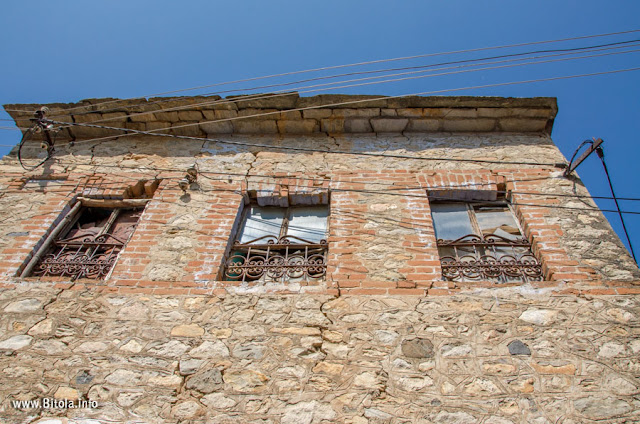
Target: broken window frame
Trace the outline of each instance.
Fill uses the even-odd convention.
[[[261,206],[251,203],[242,211],[240,227],[235,236],[234,241],[224,267],[224,277],[225,281],[255,282],[259,281],[284,283],[295,282],[305,283],[318,281],[325,278],[328,248],[327,236],[330,210],[328,204],[290,206],[286,207],[270,206]],[[317,241],[308,240],[289,234],[292,213],[297,209],[311,208],[320,206],[326,210],[326,215],[318,218],[326,220],[324,227],[324,237]],[[241,243],[249,217],[254,208],[277,210],[283,211],[281,224],[277,234],[264,235]]]
[[[436,234],[443,279],[451,281],[467,282],[472,281],[491,281],[501,283],[540,281],[544,278],[541,264],[532,252],[531,244],[524,234],[510,204],[506,200],[490,201],[433,201],[432,205],[452,204],[465,205],[468,219],[472,232],[454,239],[443,239]],[[483,232],[479,222],[477,209],[483,207],[499,208],[509,214],[519,233],[516,237],[507,237],[497,234]],[[437,215],[432,208],[432,216],[435,230],[438,225]]]
[[[77,202],[55,227],[42,245],[29,261],[19,277],[38,277],[42,278],[53,277],[67,278],[73,281],[80,278],[86,278],[94,280],[103,280],[107,279],[114,267],[120,253],[124,248],[135,231],[145,207],[149,199],[104,200],[85,198],[79,198]],[[73,228],[90,209],[110,210],[109,216],[104,225],[96,228],[100,229],[96,235],[84,234],[68,237]],[[135,210],[140,212],[125,241],[110,233],[122,211]]]

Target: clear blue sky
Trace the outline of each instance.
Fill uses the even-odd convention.
[[[116,97],[123,98],[277,73],[364,61],[639,29],[640,4],[637,0],[619,1],[461,1],[247,1],[241,2],[141,0],[86,1],[70,0],[59,2],[35,0],[3,2],[0,22],[5,38],[0,47],[0,103],[23,103],[75,102],[85,98]],[[618,197],[639,197],[640,71],[603,76],[453,92],[452,95],[557,96],[560,110],[551,136],[568,158],[584,138],[603,137],[607,161]],[[640,52],[622,55],[415,80],[339,90],[333,92],[394,95],[496,83],[640,67]],[[600,162],[594,154],[579,169],[579,173],[592,195],[610,195]],[[640,252],[640,215],[625,215],[637,256]],[[562,44],[573,47],[640,38],[640,32],[625,35]],[[18,144],[20,132],[1,129],[0,145]],[[368,67],[407,66],[429,63],[424,59]],[[623,210],[640,211],[640,202],[621,202]],[[606,214],[618,234],[622,234],[617,214]],[[601,208],[614,209],[613,201],[598,201]],[[544,45],[513,50],[521,51],[560,46]],[[447,56],[428,59],[432,62],[451,59]],[[0,154],[5,155],[11,147],[0,146]],[[505,52],[488,51],[481,55],[501,54]],[[0,121],[2,127],[14,125],[8,121]],[[480,53],[455,58],[481,57]],[[0,119],[11,119],[3,110]]]

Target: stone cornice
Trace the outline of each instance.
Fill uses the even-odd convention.
[[[301,97],[296,93],[261,95],[259,100],[248,96],[232,96],[222,99],[218,96],[200,97],[180,97],[121,100],[108,98],[83,100],[77,103],[27,104],[12,104],[4,106],[20,128],[31,127],[32,112],[45,105],[50,109],[49,116],[58,121],[78,123],[92,123],[114,127],[146,131],[170,127],[180,127],[169,130],[170,134],[206,137],[227,134],[275,134],[288,135],[326,133],[334,135],[352,133],[420,133],[443,132],[484,133],[497,132],[550,134],[557,109],[556,99],[547,97],[530,98],[475,97],[467,96],[445,97],[423,97],[413,96],[400,98],[354,95],[322,95],[311,97]],[[119,134],[113,130],[73,126],[60,135],[75,139],[85,139]]]

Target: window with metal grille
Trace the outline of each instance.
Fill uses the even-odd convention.
[[[328,205],[280,207],[251,205],[243,211],[242,223],[225,265],[225,278],[232,281],[301,282],[315,281],[324,278],[326,270],[327,243],[326,239],[329,210]]]
[[[439,202],[430,204],[433,218],[443,277],[447,280],[456,281],[471,281],[486,280],[500,282],[522,282],[543,280],[541,265],[532,253],[530,243],[522,234],[508,204],[501,202],[475,203],[468,202]]]
[[[104,279],[112,268],[119,253],[124,247],[135,228],[143,208],[106,208],[79,206],[70,212],[66,218],[66,222],[56,229],[47,251],[37,261],[31,272],[30,276],[51,276],[66,277],[73,280],[79,278]]]

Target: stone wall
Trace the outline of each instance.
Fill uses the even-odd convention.
[[[568,296],[529,287],[466,291],[453,296],[359,296],[279,295],[174,296],[101,294],[93,290],[53,290],[48,286],[28,284],[0,292],[2,334],[0,368],[0,416],[8,423],[35,422],[44,418],[67,417],[79,423],[96,423],[80,419],[101,418],[101,422],[172,423],[448,423],[535,423],[636,422],[640,419],[639,302],[636,296]],[[47,398],[97,400],[98,409],[15,409],[11,401]]]
[[[440,281],[439,259],[426,191],[440,190],[499,190],[509,194],[524,232],[545,267],[546,281],[570,283],[581,289],[594,278],[604,285],[640,279],[638,269],[592,200],[571,196],[588,194],[579,180],[563,178],[563,170],[552,165],[564,160],[547,135],[534,134],[431,134],[416,135],[264,136],[224,136],[217,141],[207,140],[200,142],[137,137],[61,145],[54,161],[26,176],[12,157],[4,158],[2,182],[6,188],[0,198],[5,220],[0,223],[0,274],[11,280],[76,196],[116,197],[142,179],[162,181],[106,285],[153,290],[179,289],[183,291],[227,289],[230,285],[218,283],[220,271],[247,188],[275,190],[285,186],[292,195],[318,182],[330,192],[329,253],[329,276],[323,289],[375,294],[390,293],[425,294],[427,289],[458,289],[460,285]],[[176,183],[196,163],[201,175],[196,185],[185,195]],[[269,147],[313,148],[319,152],[272,151]],[[474,159],[494,160],[499,163],[465,162]],[[293,286],[284,289],[298,291],[304,288]],[[32,184],[32,180],[43,182],[43,187]],[[240,141],[243,145],[225,144]]]
[[[50,105],[52,115],[66,122],[94,122],[145,131],[171,126],[171,134],[197,138],[180,140],[75,126],[58,134],[55,157],[33,172],[25,172],[11,154],[0,162],[0,323],[0,418],[6,422],[79,423],[111,422],[226,423],[534,423],[640,422],[639,270],[591,199],[578,178],[563,178],[562,156],[548,135],[556,112],[554,99],[440,98],[382,99],[358,96],[321,96],[310,99],[289,95],[262,99],[159,99],[115,105],[92,99],[73,105]],[[220,280],[221,270],[248,194],[274,197],[311,195],[330,198],[327,277],[313,284],[241,284]],[[544,272],[545,280],[529,283],[459,282],[443,281],[427,193],[505,193]],[[34,252],[79,197],[97,200],[122,198],[157,181],[159,185],[109,277],[104,280],[18,277]],[[73,399],[99,402],[95,409],[13,408],[12,400]],[[177,183],[196,164],[199,179],[184,192]],[[19,127],[30,114],[13,112]],[[33,110],[36,105],[11,105],[11,109]]]

